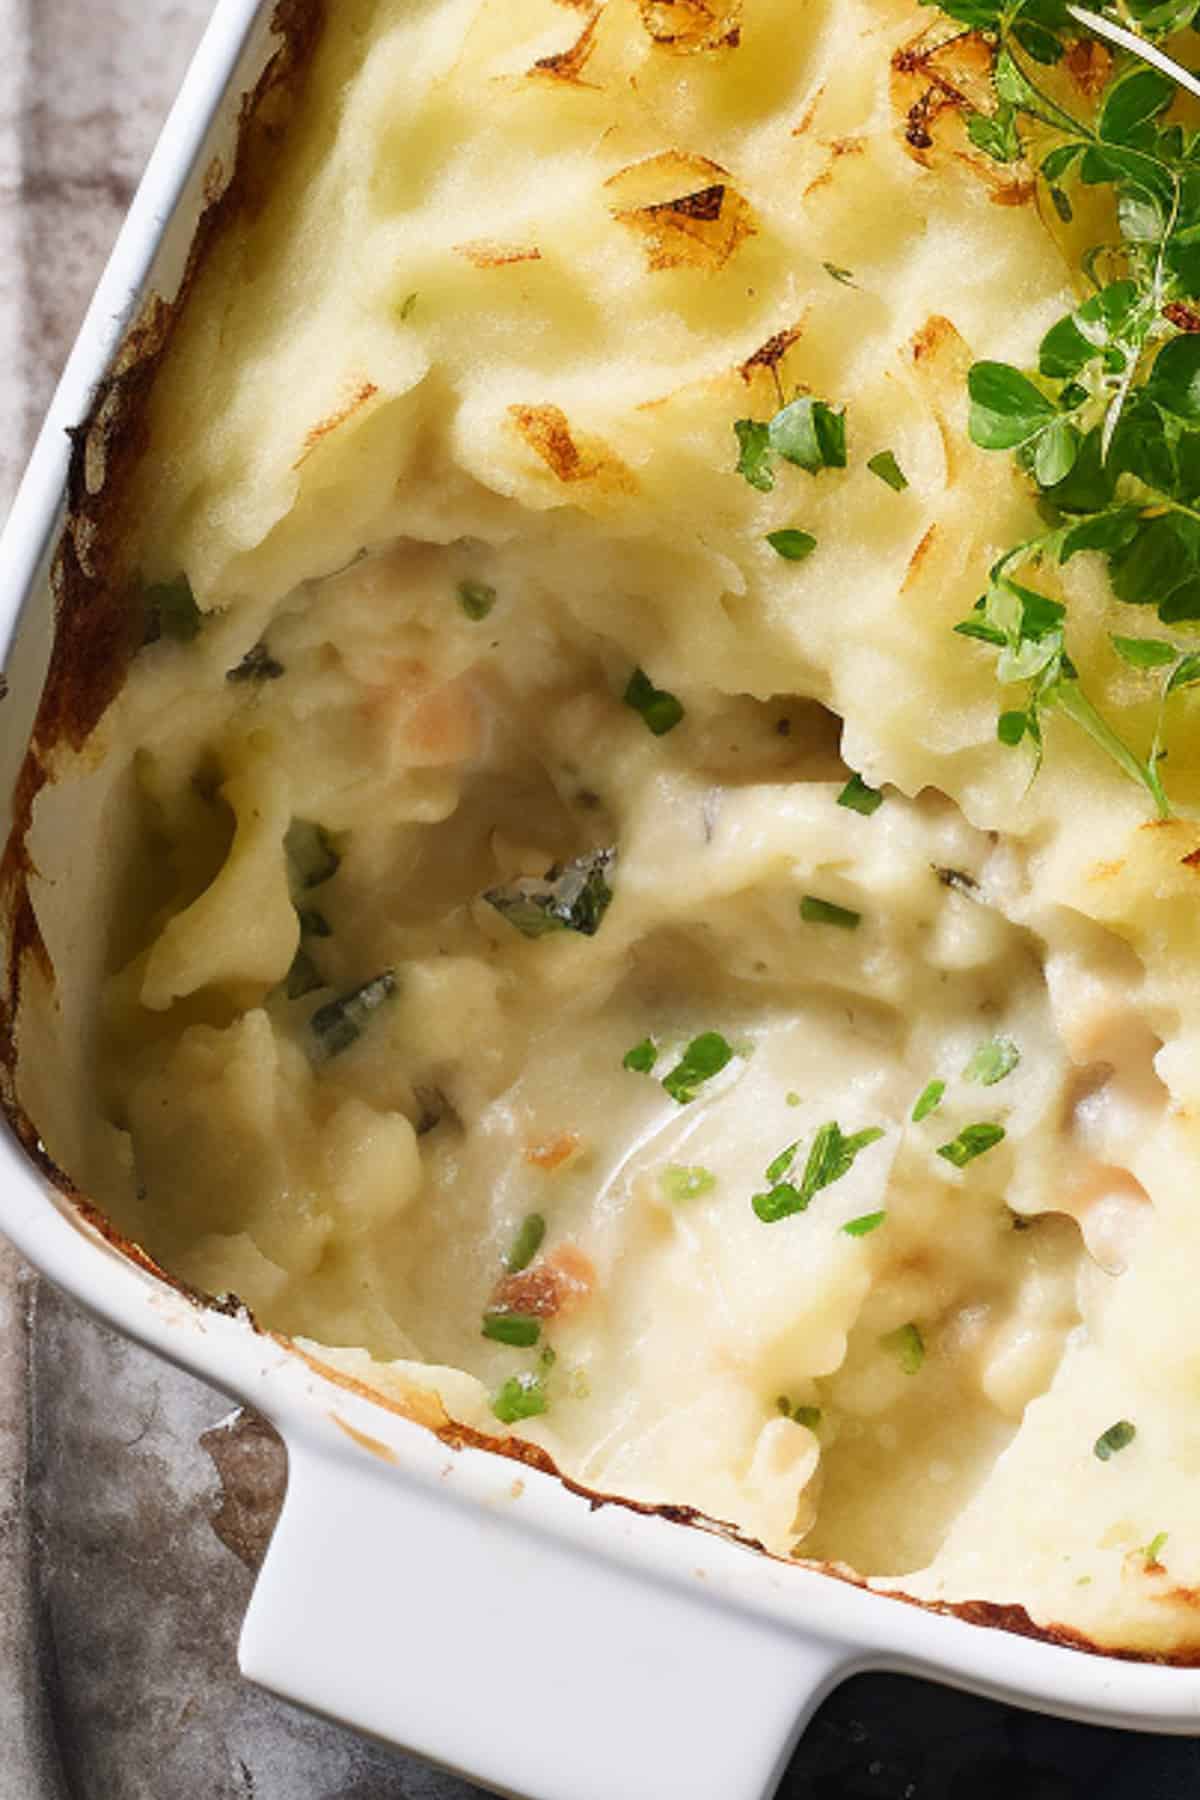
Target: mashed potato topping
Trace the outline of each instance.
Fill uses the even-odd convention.
[[[155,390],[137,497],[139,561],[156,630],[92,742],[136,791],[139,844],[99,1015],[102,1114],[85,1177],[121,1226],[175,1274],[251,1309],[386,1391],[430,1387],[464,1424],[526,1436],[592,1488],[696,1506],[784,1553],[835,1560],[924,1598],[1010,1602],[1111,1645],[1166,1651],[1191,1645],[1200,1551],[1190,1479],[1200,1470],[1199,773],[1192,701],[1181,679],[1167,721],[1171,817],[1073,718],[1047,708],[1038,776],[1028,743],[998,742],[995,650],[959,634],[998,556],[1041,530],[1030,478],[967,433],[967,372],[975,359],[1034,367],[1042,334],[1075,303],[1078,253],[1113,229],[1097,187],[1056,211],[1026,161],[986,155],[962,118],[991,82],[992,50],[908,0],[343,0],[327,28],[270,192],[209,257]],[[1109,643],[1146,627],[1091,549],[1037,582],[1069,610],[1071,661],[1093,704],[1146,765],[1160,682]],[[1045,78],[1089,117],[1111,69],[1093,42]]]

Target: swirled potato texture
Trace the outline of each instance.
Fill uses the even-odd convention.
[[[529,1437],[594,1488],[701,1507],[783,1554],[828,1558],[928,1599],[1004,1601],[1108,1644],[1166,1652],[1191,1646],[1200,1554],[1189,1475],[1200,1464],[1197,975],[1196,733],[1171,743],[1178,819],[1149,823],[1145,798],[1085,735],[1051,719],[1043,772],[998,742],[992,662],[951,628],[970,611],[996,555],[1036,527],[1026,484],[967,440],[965,371],[976,356],[1024,362],[1072,297],[1063,226],[1021,176],[975,153],[948,95],[982,79],[972,39],[946,50],[911,0],[343,0],[329,24],[262,205],[213,249],[156,386],[136,506],[144,580],[196,598],[200,615],[143,650],[97,741],[135,783],[142,881],[104,996],[98,1102],[116,1130],[104,1189],[120,1222],[172,1271],[387,1384],[432,1387],[460,1421]],[[1087,555],[1062,570],[1076,662],[1111,717],[1139,742],[1153,729],[1152,687],[1106,652],[1123,611]],[[739,475],[736,421],[766,421],[797,394],[845,408],[846,467],[776,466],[773,487]],[[1105,1458],[1093,1446],[1119,1420],[1137,1437]],[[906,486],[867,467],[890,451]]]

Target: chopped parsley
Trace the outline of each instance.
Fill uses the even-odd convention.
[[[164,637],[179,643],[190,642],[198,636],[204,620],[187,577],[182,574],[170,582],[152,584],[143,590],[144,626],[143,642],[148,645]]]
[[[541,1213],[531,1213],[524,1218],[504,1259],[504,1266],[509,1273],[520,1273],[530,1265],[540,1249],[546,1233],[546,1221]]]
[[[850,778],[837,797],[838,805],[867,817],[871,816],[884,804],[884,795],[879,791],[869,786],[856,772]]]
[[[860,1216],[845,1223],[841,1228],[843,1233],[853,1238],[865,1237],[873,1232],[885,1222],[886,1211],[881,1210]]]
[[[815,1405],[794,1404],[788,1395],[779,1395],[776,1401],[776,1408],[780,1415],[804,1426],[814,1432],[818,1429],[822,1418],[822,1410]]]
[[[894,491],[898,493],[908,488],[909,482],[900,467],[892,450],[883,450],[869,459],[867,465],[868,469]]]
[[[774,1223],[807,1210],[817,1193],[832,1185],[848,1173],[860,1152],[884,1136],[882,1128],[869,1128],[849,1136],[843,1134],[839,1125],[832,1121],[819,1128],[814,1137],[799,1185],[786,1178],[791,1171],[798,1145],[790,1146],[771,1163],[766,1172],[768,1189],[752,1196],[753,1211],[763,1223]]]
[[[993,1086],[1002,1081],[1017,1068],[1021,1059],[1020,1052],[1016,1044],[1008,1037],[999,1036],[979,1044],[963,1070],[963,1079],[986,1086]]]
[[[685,717],[684,708],[676,696],[655,686],[640,666],[630,677],[623,695],[624,704],[639,713],[647,727],[656,736],[663,736],[673,730]]]
[[[465,579],[458,584],[457,592],[461,610],[471,622],[485,621],[496,605],[498,598],[497,589],[475,579]]]
[[[883,1336],[880,1340],[881,1346],[890,1353],[897,1355],[902,1371],[907,1375],[915,1375],[921,1368],[925,1359],[925,1346],[922,1334],[917,1324],[910,1322]]]
[[[809,396],[801,396],[783,407],[770,421],[740,420],[734,424],[739,453],[736,470],[753,487],[762,492],[771,492],[775,485],[774,460],[776,456],[814,475],[828,468],[847,467],[845,410]]]
[[[294,899],[299,894],[324,884],[336,874],[342,860],[325,828],[311,821],[294,818],[285,837],[285,851],[288,864],[289,884]]]
[[[527,938],[535,939],[567,929],[590,937],[597,932],[613,897],[608,878],[616,861],[616,850],[611,848],[588,853],[563,865],[554,865],[542,880],[522,878],[507,886],[486,892],[482,898],[505,918],[510,925]]]
[[[285,674],[284,666],[271,654],[266,643],[260,641],[249,650],[238,665],[226,672],[226,680],[232,683],[261,682],[279,679]]]
[[[330,1002],[314,1013],[310,1021],[310,1030],[315,1041],[315,1050],[320,1060],[331,1060],[351,1047],[361,1035],[371,1016],[396,994],[397,980],[394,971],[385,971],[355,990]]]
[[[796,528],[785,528],[767,534],[766,541],[782,559],[793,562],[805,560],[817,546],[817,539],[809,532]]]
[[[809,923],[827,925],[847,930],[856,930],[863,920],[861,913],[814,896],[807,895],[802,898],[800,905],[800,914],[803,921]]]
[[[626,1052],[622,1060],[622,1067],[627,1071],[645,1074],[651,1073],[655,1066],[658,1058],[658,1049],[652,1039],[648,1037]]]
[[[952,1141],[938,1147],[936,1154],[960,1170],[999,1144],[1006,1136],[1005,1127],[991,1122],[981,1122],[966,1126]]]
[[[1093,1453],[1099,1461],[1108,1461],[1114,1455],[1128,1447],[1136,1437],[1136,1426],[1127,1420],[1120,1420],[1111,1426],[1098,1437],[1093,1446]]]
[[[548,1409],[548,1400],[541,1380],[535,1374],[524,1372],[508,1378],[492,1398],[491,1405],[493,1414],[501,1423],[511,1424],[544,1414]]]
[[[699,1087],[722,1071],[734,1057],[734,1051],[725,1038],[714,1030],[698,1035],[690,1042],[677,1065],[662,1081],[663,1088],[679,1105],[687,1105],[695,1100]]]
[[[541,1321],[534,1317],[500,1311],[484,1312],[482,1323],[482,1336],[491,1340],[510,1347],[527,1348],[535,1346],[539,1341],[541,1333]]]
[[[828,261],[824,261],[821,266],[829,276],[840,284],[851,287],[857,287],[853,272]]]
[[[705,1167],[670,1164],[663,1169],[660,1178],[661,1188],[665,1198],[672,1203],[682,1203],[698,1198],[712,1191],[716,1185],[716,1176]]]
[[[936,1111],[941,1105],[946,1089],[945,1081],[935,1078],[928,1083],[914,1105],[911,1117],[913,1123],[919,1123]]]

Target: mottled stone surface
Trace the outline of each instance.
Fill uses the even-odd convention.
[[[31,1276],[0,1242],[0,1800],[469,1800],[476,1790],[283,1706],[240,1683],[234,1662],[238,1627],[278,1504],[284,1452],[268,1426],[230,1411],[220,1397],[94,1324]],[[0,514],[6,507],[59,368],[182,67],[208,13],[207,0],[0,0]],[[1200,1791],[1200,1746],[1066,1726],[896,1677],[862,1677],[830,1699],[810,1729],[780,1792],[783,1800],[1130,1800],[1192,1800]],[[534,1694],[539,1657],[556,1651],[534,1637],[498,1652],[527,1656]],[[419,1636],[407,1620],[398,1629],[398,1653],[419,1655]],[[623,1800],[676,1800],[642,1794],[633,1777]],[[562,1770],[556,1793],[572,1800],[571,1771]],[[537,1730],[536,1707],[522,1727]]]

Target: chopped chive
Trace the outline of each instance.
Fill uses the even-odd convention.
[[[510,1424],[543,1414],[548,1410],[548,1401],[540,1379],[535,1375],[527,1372],[508,1378],[492,1398],[491,1407],[494,1415],[501,1423]]]
[[[804,561],[817,547],[817,539],[809,532],[796,528],[785,528],[767,534],[766,541],[782,559],[793,562]]]
[[[533,940],[568,929],[590,937],[598,931],[614,895],[607,879],[618,859],[615,847],[585,854],[564,865],[554,865],[542,879],[521,878],[505,887],[487,891],[482,898],[524,936]]]
[[[631,675],[623,695],[624,704],[638,712],[653,735],[662,736],[673,730],[685,717],[684,708],[675,695],[656,687],[640,666]]]
[[[526,1216],[519,1227],[512,1244],[504,1259],[504,1265],[509,1273],[519,1273],[529,1266],[540,1249],[546,1233],[546,1222],[542,1214],[534,1212]]]
[[[995,1123],[981,1122],[964,1127],[956,1138],[938,1148],[936,1154],[957,1168],[961,1169],[999,1144],[1006,1136],[1005,1128]]]
[[[802,920],[809,923],[828,925],[847,930],[857,929],[862,920],[862,914],[858,912],[814,896],[806,895],[801,899],[800,912]]]
[[[883,450],[869,459],[867,465],[869,470],[896,492],[903,492],[909,485],[908,480],[900,468],[893,451]]]
[[[489,616],[497,603],[498,595],[494,587],[473,579],[465,579],[458,584],[458,596],[461,609],[467,618],[473,622],[481,622]]]
[[[855,772],[837,797],[837,804],[867,817],[872,816],[884,802],[884,794],[870,786]]]
[[[772,1184],[767,1191],[753,1195],[751,1204],[756,1215],[763,1223],[773,1223],[805,1211],[817,1193],[841,1179],[850,1169],[859,1153],[884,1136],[882,1128],[872,1127],[846,1137],[836,1122],[832,1121],[819,1128],[814,1137],[799,1185],[789,1180],[777,1180],[776,1175],[789,1171],[796,1147],[783,1152],[767,1172],[767,1178]]]
[[[723,1070],[733,1058],[733,1049],[720,1033],[711,1031],[701,1034],[690,1042],[677,1065],[662,1081],[663,1088],[679,1105],[686,1105],[695,1100],[698,1088]]]
[[[536,1317],[493,1311],[484,1313],[482,1321],[482,1336],[510,1347],[529,1348],[537,1344],[541,1334],[541,1321]]]
[[[657,1061],[658,1051],[652,1039],[648,1037],[626,1052],[622,1060],[622,1066],[626,1071],[647,1074],[652,1071]]]
[[[919,1123],[939,1108],[945,1093],[946,1085],[945,1080],[933,1079],[928,1083],[914,1105],[911,1117],[913,1123]]]
[[[315,1052],[320,1060],[330,1060],[346,1051],[361,1035],[370,1016],[396,994],[397,980],[394,972],[386,971],[359,988],[330,1002],[314,1013],[310,1021],[310,1029],[315,1042]]]
[[[716,1185],[716,1176],[705,1167],[669,1164],[661,1172],[660,1183],[664,1196],[670,1203],[681,1203],[700,1197],[714,1189]]]
[[[1136,1426],[1127,1420],[1120,1420],[1111,1426],[1097,1438],[1093,1447],[1093,1453],[1098,1460],[1106,1461],[1132,1443],[1136,1435]]]
[[[829,276],[840,284],[852,287],[857,285],[852,271],[850,271],[826,260],[821,266]]]
[[[843,1233],[854,1238],[860,1238],[870,1234],[883,1224],[886,1218],[886,1211],[881,1210],[849,1220],[841,1228]]]
[[[1017,1045],[1008,1037],[999,1036],[981,1043],[975,1050],[963,1071],[963,1079],[987,1086],[993,1086],[1005,1079],[1019,1065],[1021,1058]]]
[[[773,1184],[782,1180],[788,1173],[793,1163],[799,1147],[799,1140],[782,1151],[768,1166],[765,1171],[765,1178],[767,1182]]]
[[[880,1338],[881,1347],[898,1357],[903,1373],[914,1376],[922,1367],[925,1356],[925,1344],[917,1323],[910,1322]]]

